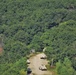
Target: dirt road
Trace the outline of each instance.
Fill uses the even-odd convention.
[[[32,57],[29,59],[31,63],[30,62],[29,66],[32,70],[32,74],[30,75],[51,75],[53,74],[49,71],[45,71],[39,70],[39,68],[42,64],[47,65],[48,61],[45,59],[40,59],[41,56],[46,54],[42,53],[39,53],[41,54],[37,54],[37,55]]]

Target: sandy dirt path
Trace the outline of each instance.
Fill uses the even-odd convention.
[[[30,75],[51,75],[53,74],[49,71],[43,71],[39,70],[39,68],[42,64],[47,65],[48,63],[47,59],[40,59],[41,56],[46,54],[42,53],[39,53],[41,54],[37,54],[37,55],[32,57],[29,59],[31,63],[30,63],[28,67],[32,69],[32,74]]]

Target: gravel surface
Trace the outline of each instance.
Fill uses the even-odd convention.
[[[42,64],[47,65],[48,63],[47,59],[40,59],[41,56],[46,55],[43,53],[39,53],[41,54],[38,54],[34,56],[29,59],[31,63],[30,63],[28,67],[32,69],[32,74],[29,75],[52,75],[52,72],[46,70],[46,71],[39,70],[39,68]]]

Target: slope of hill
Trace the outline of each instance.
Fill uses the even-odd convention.
[[[0,57],[0,66],[4,67],[3,68],[0,72],[1,75],[6,75],[7,73],[5,72],[4,74],[4,69],[5,71],[7,67],[10,67],[11,71],[12,71],[11,74],[14,75],[18,75],[19,71],[15,74],[13,74],[13,69],[11,68],[13,65],[16,65],[15,63],[26,56],[27,55],[28,55],[31,49],[35,49],[37,51],[41,52],[43,48],[45,48],[46,46],[47,49],[45,53],[47,54],[50,59],[49,58],[50,62],[52,57],[56,63],[59,59],[60,60],[63,62],[65,60],[63,60],[65,56],[68,56],[71,61],[72,61],[72,65],[75,70],[76,70],[76,52],[75,48],[76,42],[75,36],[76,37],[76,17],[76,1],[74,0],[39,0],[0,0],[0,36],[2,37],[4,45],[4,49],[3,53]],[[7,64],[9,64],[5,66],[2,65]],[[8,71],[7,71],[9,74],[10,75],[10,72]],[[12,66],[10,66],[11,63],[12,65]],[[26,70],[26,67],[25,68]]]

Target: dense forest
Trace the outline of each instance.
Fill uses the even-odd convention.
[[[3,42],[3,50],[1,54],[0,52],[0,75],[23,75],[25,72],[27,67],[26,62],[26,57],[30,52],[31,49],[35,49],[38,52],[42,52],[45,47],[46,49],[46,51],[45,52],[48,57],[49,61],[50,59],[50,65],[53,58],[54,65],[55,65],[58,67],[56,68],[58,75],[76,75],[76,0],[0,0],[0,42]]]

